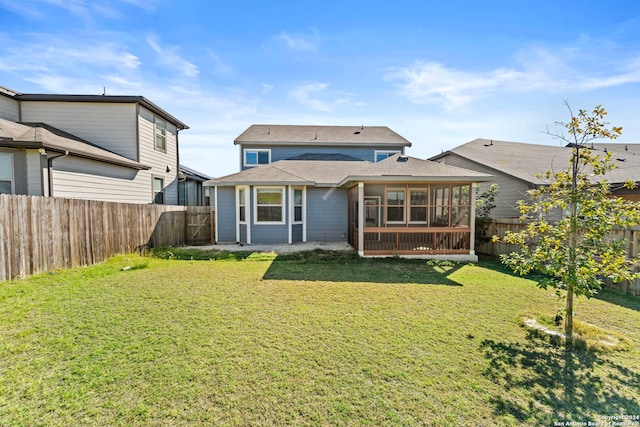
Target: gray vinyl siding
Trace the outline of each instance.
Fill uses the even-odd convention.
[[[346,241],[348,229],[348,209],[347,192],[345,189],[311,188],[307,188],[307,241]]]
[[[138,171],[123,167],[87,159],[70,156],[53,160],[53,196],[68,198],[97,200],[115,202],[140,203],[145,204],[151,202],[151,187],[142,189],[144,182],[136,178]]]
[[[258,150],[271,149],[271,162],[288,159],[304,154],[310,153],[337,154],[341,154],[368,161],[375,162],[375,151],[405,151],[395,147],[387,147],[389,148],[379,147],[374,148],[368,147],[345,147],[333,146],[316,147],[307,145],[301,146],[261,146],[241,145],[240,152],[242,169],[248,169],[243,165],[244,157],[244,149],[256,149]]]
[[[133,160],[139,161],[138,156],[136,125],[136,104],[76,102],[30,101],[22,101],[21,105],[23,122],[42,122],[89,141],[94,144]]]
[[[481,194],[489,188],[491,184],[496,183],[499,187],[499,192],[495,200],[496,207],[491,211],[491,216],[495,218],[508,218],[519,217],[520,215],[517,209],[517,202],[520,200],[527,200],[527,196],[526,192],[533,187],[524,182],[474,162],[465,159],[455,155],[448,155],[443,159],[445,164],[455,166],[488,174],[494,176],[490,182],[479,183],[479,193]]]
[[[20,121],[19,116],[19,106],[18,102],[14,99],[1,95],[0,96],[0,118],[16,122]]]
[[[282,224],[273,225],[271,224],[252,224],[251,238],[253,244],[288,244],[288,225]]]
[[[299,243],[303,241],[303,228],[302,224],[294,224],[292,227],[292,243]]]
[[[163,178],[165,187],[165,204],[173,205],[178,204],[178,187],[177,182],[178,162],[177,131],[175,126],[167,121],[166,138],[166,152],[155,150],[155,132],[154,117],[153,113],[140,106],[138,119],[140,154],[139,162],[143,164],[151,167],[151,171],[146,171],[143,175],[147,181],[147,188],[152,188],[151,177]]]
[[[39,196],[43,195],[44,177],[47,172],[48,174],[46,156],[41,156],[38,150],[25,150],[26,178],[26,194],[29,195]]]
[[[239,241],[243,243],[247,243],[247,225],[245,224],[240,224],[240,228],[239,226],[240,232],[240,239]]]
[[[229,243],[236,242],[236,209],[235,188],[231,187],[218,187],[217,194],[218,198],[217,209],[217,227],[218,235],[215,240],[220,243]]]

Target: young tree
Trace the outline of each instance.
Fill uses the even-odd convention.
[[[530,203],[519,201],[520,218],[528,222],[527,228],[517,233],[507,232],[502,241],[520,246],[520,251],[502,256],[502,261],[516,272],[524,275],[534,270],[545,273],[550,279],[539,283],[542,288],[553,287],[566,290],[565,325],[566,345],[572,345],[573,335],[574,296],[592,297],[602,286],[603,278],[615,281],[628,280],[638,276],[631,272],[631,266],[638,260],[632,260],[627,257],[625,240],[612,240],[611,231],[617,227],[624,228],[638,224],[640,220],[640,204],[612,196],[610,184],[606,180],[606,174],[615,168],[610,152],[599,156],[586,145],[590,142],[599,138],[616,139],[621,133],[622,127],[610,127],[605,118],[607,113],[603,107],[598,106],[590,112],[582,109],[574,116],[569,104],[565,102],[571,116],[570,122],[557,122],[567,133],[546,133],[567,142],[573,151],[569,167],[559,172],[548,171],[542,175],[550,183],[529,191]],[[623,184],[629,189],[637,185],[633,181]],[[561,219],[554,221],[552,217],[563,211]]]
[[[475,242],[476,248],[485,243],[491,241],[491,236],[488,236],[489,224],[491,220],[491,211],[496,207],[495,200],[499,192],[499,185],[493,182],[487,190],[480,194],[478,186],[476,189],[476,210],[475,221],[476,231]]]

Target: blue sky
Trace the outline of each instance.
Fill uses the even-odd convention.
[[[574,109],[605,106],[611,124],[623,126],[623,135],[617,142],[640,143],[640,3],[636,1],[454,1],[350,1],[263,1],[63,0],[0,0],[0,85],[25,93],[72,93],[126,95],[142,95],[191,126],[180,134],[180,162],[215,177],[237,172],[239,165],[233,139],[253,123],[285,124],[386,125],[414,143],[407,153],[424,159],[478,137],[544,144],[560,144],[542,132],[556,121],[569,119],[563,101],[568,100]]]

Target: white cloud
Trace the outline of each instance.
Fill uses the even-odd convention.
[[[285,43],[289,49],[296,51],[315,51],[317,48],[317,37],[314,33],[314,36],[292,35],[283,30],[277,37],[277,38]]]
[[[44,37],[37,37],[31,42],[4,41],[9,47],[5,50],[0,52],[0,70],[9,71],[31,71],[44,72],[57,70],[86,70],[87,67],[94,68],[98,66],[112,68],[119,70],[123,68],[129,70],[137,69],[141,63],[138,57],[115,44],[109,43],[94,42],[89,40],[82,43],[75,41],[72,45],[63,40],[57,40],[47,36],[47,43],[43,42]]]
[[[160,63],[166,66],[177,70],[187,77],[196,77],[199,73],[198,67],[180,56],[177,52],[178,48],[171,46],[161,46],[157,41],[155,36],[149,36],[146,41],[158,55],[157,58]]]
[[[290,92],[290,96],[297,101],[302,104],[313,109],[324,112],[332,112],[336,106],[349,103],[352,95],[348,93],[328,92],[329,84],[317,82],[309,82],[297,87]]]
[[[608,63],[596,55],[592,56],[577,48],[566,48],[553,51],[537,47],[520,51],[515,58],[516,65],[508,68],[497,68],[486,71],[467,71],[448,67],[436,62],[417,62],[412,66],[392,69],[383,79],[397,83],[403,96],[417,104],[441,104],[448,111],[492,93],[521,93],[535,90],[556,93],[588,91],[640,82],[640,57]],[[621,62],[629,65],[620,67]]]

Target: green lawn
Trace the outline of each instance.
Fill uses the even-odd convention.
[[[392,425],[549,425],[563,421],[597,421],[598,416],[627,415],[640,417],[640,300],[606,292],[599,298],[579,302],[577,317],[627,338],[629,350],[593,353],[581,350],[566,353],[522,327],[522,316],[554,315],[560,304],[553,292],[538,289],[533,281],[515,277],[494,263],[446,266],[396,260],[368,260],[317,254],[282,257],[243,254],[210,261],[188,261],[119,256],[99,266],[47,274],[0,284],[0,426],[137,425]]]

